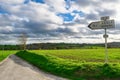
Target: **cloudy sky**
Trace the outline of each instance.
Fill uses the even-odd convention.
[[[55,42],[78,43],[102,43],[104,42],[103,33],[104,35],[104,30],[92,30],[87,27],[90,23],[95,21],[99,21],[101,16],[110,16],[110,19],[114,19],[115,21],[115,25],[116,25],[115,29],[111,29],[107,30],[107,31],[109,35],[108,42],[120,42],[120,0],[0,0],[0,44],[14,44],[18,43],[18,39],[21,34],[24,33],[28,36],[28,41],[27,43],[49,42]]]

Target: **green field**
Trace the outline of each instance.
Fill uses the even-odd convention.
[[[104,53],[104,49],[72,49],[68,50],[34,50],[27,52],[29,51],[22,51],[17,53],[16,55],[22,58],[32,64],[43,70],[44,70],[53,74],[68,78],[68,79],[73,80],[120,80],[120,63],[119,65],[120,59],[120,49],[109,49],[109,64],[105,64],[104,61],[104,57],[105,57]]]
[[[76,62],[104,62],[105,56],[105,55],[104,51],[105,53],[104,49],[70,49],[66,50],[33,50],[29,52],[33,52],[39,54],[45,54],[59,57],[60,58],[66,59]],[[119,62],[120,62],[120,49],[108,49],[109,62],[116,62],[114,63]]]
[[[14,54],[18,51],[16,50],[4,50],[6,51],[0,50],[0,61],[1,61],[7,57],[8,56],[12,54]]]
[[[2,60],[6,57],[11,54],[16,53],[16,55],[27,61],[32,64],[45,71],[49,72],[53,74],[67,78],[71,80],[120,80],[120,49],[108,49],[109,57],[109,63],[107,64],[104,63],[105,56],[104,51],[104,49],[66,49],[64,50],[37,50],[19,51],[20,52],[14,51],[5,51],[0,54],[1,61]]]
[[[105,56],[104,49],[66,49],[68,50],[64,49],[66,50],[30,50],[30,52],[33,52],[37,54],[46,54],[59,57],[60,58],[66,59],[76,62],[104,62]],[[120,50],[119,48],[117,49],[108,49],[109,62],[116,62],[114,63],[120,62]],[[13,54],[17,52],[16,50],[7,50],[5,51],[0,51],[0,61],[4,59],[6,57],[11,54]]]

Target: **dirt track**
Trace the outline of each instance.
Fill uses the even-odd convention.
[[[4,62],[0,63],[0,80],[68,80],[63,78],[62,78],[49,74],[39,70],[39,69],[29,64],[25,61],[14,55],[11,55],[11,56],[7,58]]]

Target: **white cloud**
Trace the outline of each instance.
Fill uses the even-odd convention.
[[[9,4],[20,4],[24,3],[25,0],[0,0],[0,3]]]
[[[101,36],[104,34],[104,31],[102,30],[95,31],[91,30],[87,27],[89,23],[93,21],[100,20],[100,17],[106,15],[107,15],[116,20],[117,25],[117,29],[116,29],[113,31],[109,32],[111,40],[109,41],[113,41],[115,40],[119,41],[120,37],[119,36],[113,37],[113,35],[111,34],[117,33],[114,35],[120,35],[119,24],[118,24],[120,20],[119,17],[120,17],[119,2],[114,1],[114,2],[111,0],[107,0],[103,2],[103,0],[92,0],[94,1],[86,0],[79,0],[73,1],[70,3],[71,5],[70,9],[68,10],[65,9],[66,4],[64,0],[45,0],[45,3],[43,4],[30,1],[29,3],[25,4],[24,5],[24,0],[0,0],[0,9],[4,10],[5,12],[6,13],[0,14],[0,21],[1,19],[0,26],[0,32],[1,34],[5,34],[10,36],[14,36],[10,34],[18,35],[23,32],[24,32],[28,33],[30,38],[40,38],[41,40],[42,41],[47,40],[45,41],[58,42],[73,42],[82,43],[86,42],[86,43],[91,41],[92,42],[103,42],[105,41],[101,41],[102,37],[98,38],[100,39],[95,38],[91,38],[88,36],[92,36],[96,37]],[[70,22],[64,22],[62,18],[57,16],[57,13],[69,13],[74,16],[75,16],[73,20]],[[75,13],[72,12],[75,10],[83,12],[84,15],[82,16],[79,15],[81,14]],[[72,38],[75,37],[76,35],[76,38]]]
[[[45,0],[45,2],[49,7],[51,11],[60,12],[67,12],[67,10],[65,8],[66,5],[65,0],[54,0],[56,1],[52,0]]]

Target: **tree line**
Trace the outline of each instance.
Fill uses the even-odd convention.
[[[23,50],[26,48],[28,50],[34,50],[47,49],[84,49],[82,48],[92,49],[103,48],[104,46],[104,44],[86,44],[82,43],[84,44],[69,43],[35,43],[37,44],[33,43],[35,44],[26,44],[24,49],[24,46],[22,45],[0,45],[0,50]]]

